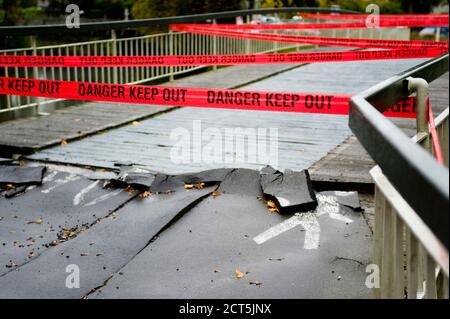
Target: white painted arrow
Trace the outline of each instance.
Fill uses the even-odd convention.
[[[320,237],[320,230],[319,217],[323,215],[328,214],[331,218],[348,223],[352,223],[353,220],[339,213],[339,204],[337,201],[335,196],[328,196],[317,194],[318,205],[314,212],[309,212],[300,214],[296,214],[292,217],[270,228],[253,238],[253,239],[257,244],[261,244],[297,226],[301,225],[306,230],[303,249],[316,249],[319,247]]]

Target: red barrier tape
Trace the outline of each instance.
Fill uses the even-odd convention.
[[[437,42],[433,41],[405,40],[384,40],[362,39],[337,38],[317,36],[302,36],[282,34],[257,33],[223,30],[216,28],[208,28],[180,25],[171,25],[170,28],[174,31],[181,31],[199,34],[219,36],[257,40],[280,42],[286,42],[302,44],[306,44],[328,46],[350,47],[367,48],[398,49],[400,48],[405,49],[413,48],[436,47],[448,49],[448,42],[442,41]]]
[[[383,14],[379,15],[380,21],[392,21],[409,22],[413,22],[421,25],[416,25],[418,26],[448,26],[449,18],[448,14],[435,14],[415,15],[411,14],[401,15],[395,15]],[[374,15],[362,14],[364,15],[352,14],[320,14],[300,13],[299,15],[305,18],[311,19],[330,20],[348,20],[365,21],[369,17]],[[438,23],[439,24],[431,25],[434,23]]]
[[[184,66],[207,65],[228,65],[251,64],[275,64],[337,62],[379,60],[405,59],[420,58],[430,58],[438,56],[448,51],[446,49],[440,48],[418,48],[416,49],[374,50],[338,52],[310,52],[278,54],[252,54],[230,55],[195,55],[173,56],[16,56],[8,55],[0,56],[0,67],[112,67],[151,66]]]
[[[220,29],[227,30],[303,30],[326,29],[338,29],[369,28],[365,21],[346,23],[300,23],[278,24],[219,24]],[[403,20],[392,20],[380,20],[379,24],[376,28],[410,27],[434,27],[438,26],[441,27],[448,26],[448,18],[446,21],[442,19],[438,20],[417,21]],[[188,27],[193,26],[200,26],[210,28],[214,28],[215,24],[180,24]]]
[[[429,128],[433,146],[434,153],[437,160],[440,164],[445,165],[444,159],[441,146],[440,143],[438,134],[436,130],[434,119],[434,116],[432,110],[430,99],[428,99],[427,102],[427,107],[429,124]]]
[[[68,81],[40,80],[18,78],[0,77],[0,94],[42,97],[49,98],[61,98],[75,100],[83,100],[145,104],[150,105],[184,106],[201,107],[220,109],[233,109],[263,111],[273,111],[346,115],[349,111],[349,103],[350,95],[344,95],[309,93],[288,93],[217,89],[208,89],[156,86],[110,84]],[[407,98],[393,106],[390,110],[384,113],[387,116],[411,118],[415,118],[415,98]]]

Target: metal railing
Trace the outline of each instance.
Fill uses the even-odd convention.
[[[78,56],[89,55],[125,56],[148,55],[186,55],[219,54],[266,53],[295,49],[303,47],[290,43],[277,43],[269,41],[261,41],[210,36],[186,33],[164,33],[128,38],[116,38],[115,32],[112,32],[112,38],[104,40],[74,43],[69,43],[62,45],[42,46],[8,50],[1,50],[0,54],[19,55]],[[4,67],[5,76],[56,80],[79,81],[128,84],[136,84],[148,82],[164,78],[169,78],[203,68],[204,66],[163,66],[159,67],[109,67],[87,68],[40,67],[30,68]],[[53,107],[53,103],[63,101],[58,99],[49,99],[10,95],[3,98],[0,113],[5,113],[40,107],[38,112],[49,112]]]
[[[305,11],[305,8],[280,8],[284,10],[246,10],[193,16],[142,20],[122,21],[110,23],[111,38],[107,39],[75,43],[69,43],[47,46],[36,46],[36,36],[30,36],[31,47],[18,49],[0,50],[0,55],[44,55],[49,56],[100,55],[122,56],[145,55],[179,55],[269,53],[282,51],[301,50],[309,45],[278,42],[221,37],[180,32],[171,32],[124,38],[117,38],[114,27],[121,28],[142,27],[146,21],[152,25],[159,21],[162,24],[176,22],[186,22],[199,21],[209,18],[236,16],[243,14],[263,12],[288,12]],[[206,67],[202,66],[169,66],[165,67],[115,67],[83,68],[39,67],[29,68],[5,67],[2,72],[5,76],[57,80],[65,80],[128,84],[140,84],[163,79],[171,80],[176,76],[181,76]],[[0,122],[33,115],[44,114],[68,105],[67,101],[63,99],[52,99],[10,95],[0,97]],[[317,35],[337,37],[407,40],[410,36],[410,28],[384,28],[380,29],[335,29],[314,31]],[[19,27],[8,27],[11,34],[39,34],[49,31],[49,26],[37,26],[34,31],[26,26]],[[92,30],[103,30],[105,26],[103,22],[81,25],[79,30],[83,31]],[[298,35],[311,34],[312,30],[286,30],[272,32],[294,34]],[[0,27],[0,34],[5,33],[5,27]],[[251,16],[247,16],[245,21],[249,22]],[[50,26],[57,30],[61,26]],[[209,22],[215,23],[214,19]],[[328,11],[322,9],[318,11]]]
[[[431,154],[433,152],[427,127],[426,106],[427,97],[419,89],[417,95],[418,133],[412,140],[391,122],[380,114],[395,102],[411,94],[411,78],[420,78],[430,82],[448,71],[448,53],[387,80],[351,99],[350,127],[362,144],[378,165],[370,171],[375,183],[374,264],[378,266],[380,271],[379,286],[374,289],[375,298],[448,298],[449,258],[448,252],[449,236],[449,223],[448,118],[448,108],[436,118],[436,125],[447,167],[439,164]]]

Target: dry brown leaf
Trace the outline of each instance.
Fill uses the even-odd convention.
[[[153,194],[149,191],[145,191],[138,196],[141,198],[145,198]]]
[[[20,161],[19,159],[19,166],[24,166],[25,165],[25,161],[21,159]]]
[[[235,277],[239,279],[244,277],[246,275],[238,269],[236,269],[235,272]]]
[[[269,211],[271,212],[275,212],[278,213],[279,211],[276,205],[272,200],[268,200],[267,202],[266,200],[266,206],[267,206]]]
[[[215,192],[212,192],[212,196],[216,197],[221,195],[221,192],[217,191],[213,191]]]
[[[133,186],[132,188],[129,184],[126,189],[125,190],[125,191],[130,193],[134,191]]]
[[[7,184],[6,187],[7,190],[15,189],[15,186],[12,184]]]
[[[195,186],[192,184],[185,184],[184,187],[186,189],[191,189]]]
[[[34,256],[34,252],[30,252],[27,254],[28,258],[32,258]]]
[[[196,183],[195,186],[197,189],[203,189],[205,185],[205,183],[203,182],[198,182],[200,183]]]
[[[30,224],[38,224],[38,225],[42,224],[42,219],[39,218],[33,221],[28,221],[25,223]]]
[[[64,139],[62,139],[60,143],[62,146],[63,146],[68,144],[66,140]]]

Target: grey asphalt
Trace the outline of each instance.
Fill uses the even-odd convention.
[[[319,205],[316,210],[299,215],[274,213],[268,210],[263,200],[259,172],[254,170],[215,171],[179,176],[157,176],[149,188],[162,193],[154,193],[146,197],[122,188],[103,189],[105,173],[60,166],[48,166],[42,186],[31,186],[25,193],[11,199],[0,198],[0,233],[1,251],[0,298],[165,298],[169,297],[244,298],[370,298],[370,291],[365,285],[365,267],[371,259],[371,234],[361,213],[348,207],[345,201],[326,193],[319,193]],[[262,243],[253,239],[270,228],[299,217],[301,223]],[[66,288],[67,268],[71,265],[78,265],[80,272],[80,288]],[[185,189],[184,182],[197,180],[209,181],[209,186],[199,189]],[[65,240],[61,237],[62,231],[69,228],[75,232]],[[245,275],[241,278],[236,278],[236,269]]]

